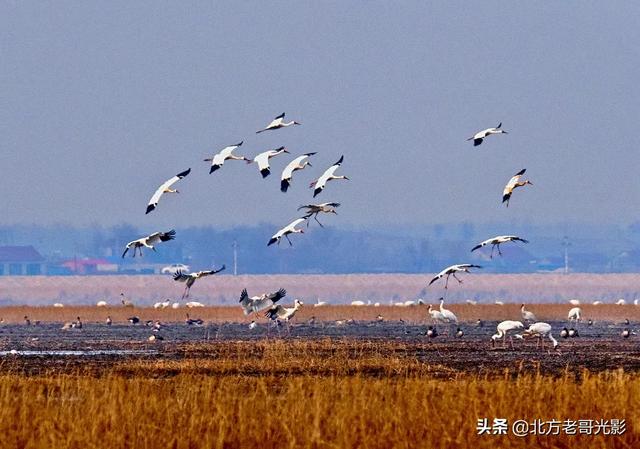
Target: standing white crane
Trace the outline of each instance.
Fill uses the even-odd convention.
[[[530,311],[525,310],[525,304],[521,304],[521,313],[524,321],[534,322],[538,320],[537,319],[535,315]]]
[[[232,145],[226,147],[221,150],[211,158],[203,159],[207,162],[211,162],[211,165],[209,174],[221,168],[226,160],[243,160],[249,162],[251,160],[243,156],[237,156],[233,154],[233,151],[242,145],[243,141],[239,142],[239,143]]]
[[[433,309],[432,305],[430,303],[428,307],[428,312],[431,318],[433,326],[445,322],[445,319],[443,315],[439,310]]]
[[[525,243],[530,243],[526,240],[517,236],[509,235],[504,235],[500,236],[497,236],[486,240],[478,244],[471,249],[471,253],[476,250],[488,245],[492,245],[491,250],[490,258],[493,258],[494,249],[497,249],[499,255],[502,256],[500,249],[500,245],[504,243],[515,241],[519,241]]]
[[[341,156],[339,160],[334,164],[327,169],[325,171],[318,179],[310,184],[310,188],[314,188],[314,192],[313,196],[316,197],[319,193],[323,191],[328,181],[338,179],[349,180],[349,178],[345,176],[341,175],[335,175],[335,171],[340,167],[345,156]]]
[[[321,222],[317,219],[318,213],[325,213],[327,214],[332,213],[337,215],[336,208],[340,206],[340,203],[332,202],[326,202],[328,203],[315,204],[301,205],[297,210],[299,211],[306,208],[306,214],[302,217],[308,220],[312,215],[317,222],[318,222],[321,227],[324,227]],[[307,228],[309,225],[309,221],[307,221]]]
[[[444,318],[447,322],[458,323],[458,320],[456,315],[450,310],[444,308],[444,298],[440,298],[440,312]]]
[[[302,124],[296,121],[284,122],[285,114],[286,113],[282,113],[282,114],[274,118],[265,128],[258,131],[255,133],[260,133],[265,131],[274,130],[294,125],[300,125]]]
[[[570,322],[574,321],[577,324],[581,319],[581,315],[582,311],[581,311],[580,307],[574,307],[569,310],[568,317],[568,321]]]
[[[449,277],[452,276],[461,284],[462,282],[456,275],[455,273],[460,272],[470,273],[469,268],[482,268],[481,266],[473,264],[458,264],[447,267],[436,275],[432,278],[428,285],[432,284],[446,275],[445,290],[448,286]]]
[[[290,185],[294,171],[305,169],[306,166],[312,166],[310,162],[307,159],[311,156],[316,154],[316,152],[311,152],[299,156],[290,162],[284,169],[281,178],[281,191],[286,193]]]
[[[484,130],[480,131],[476,133],[466,141],[473,140],[474,146],[478,146],[483,143],[483,139],[490,135],[495,134],[508,134],[507,132],[501,129],[502,123],[500,123],[497,127],[493,128],[488,128]]]
[[[121,258],[124,258],[127,253],[130,249],[133,249],[133,257],[137,256],[136,255],[136,250],[139,251],[140,256],[143,257],[142,250],[143,247],[149,248],[156,252],[155,245],[161,242],[165,242],[175,239],[176,230],[171,230],[167,232],[156,232],[149,235],[136,240],[132,241],[127,244]]]
[[[505,187],[503,191],[503,197],[502,202],[505,203],[506,201],[506,206],[508,207],[510,199],[514,189],[527,185],[534,185],[528,180],[520,181],[520,179],[526,171],[526,169],[522,169],[522,170],[515,174],[509,181]]]
[[[290,320],[294,317],[297,311],[303,306],[303,302],[297,299],[294,302],[294,307],[290,308],[284,307],[283,305],[279,304],[272,306],[265,314],[265,316],[274,322],[284,321],[287,325],[287,330],[290,334],[290,329],[289,324]]]
[[[280,241],[283,236],[287,239],[290,245],[292,246],[292,243],[289,238],[289,234],[304,233],[304,229],[296,229],[296,227],[305,221],[305,218],[298,218],[283,228],[278,231],[277,233],[272,236],[267,245],[267,247],[277,242],[279,246]]]
[[[256,163],[263,178],[265,178],[270,175],[270,170],[269,159],[283,153],[290,153],[284,146],[278,147],[280,148],[268,150],[257,155],[252,160],[248,160],[248,163]]]
[[[518,321],[507,320],[500,322],[497,326],[497,333],[491,336],[492,346],[495,346],[495,341],[503,337],[503,346],[506,347],[506,340],[508,332],[511,331],[524,328],[523,322]],[[510,344],[513,349],[513,341],[510,335]]]
[[[286,296],[286,290],[282,288],[275,292],[270,293],[266,293],[256,296],[249,297],[246,288],[242,290],[239,302],[240,305],[243,310],[245,316],[251,313],[257,314],[259,312],[270,308],[280,300]]]
[[[179,193],[178,189],[171,189],[170,187],[179,180],[185,177],[190,173],[191,169],[189,168],[166,181],[156,190],[149,201],[146,211],[146,215],[152,211],[156,208],[161,197],[165,193]]]
[[[524,337],[538,337],[538,346],[542,348],[544,347],[543,338],[548,337],[552,342],[555,349],[558,345],[558,341],[553,337],[551,332],[552,328],[550,324],[543,322],[537,322],[530,325],[529,328],[524,331],[522,335]]]
[[[189,296],[190,289],[196,281],[202,277],[213,275],[225,270],[226,266],[222,265],[221,269],[215,270],[216,269],[195,272],[191,273],[184,273],[179,270],[173,277],[174,280],[180,282],[186,282],[185,290],[182,295],[181,299],[184,299]]]

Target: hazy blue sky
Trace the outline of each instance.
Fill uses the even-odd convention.
[[[337,220],[346,226],[399,223],[474,222],[509,220],[544,222],[579,221],[625,223],[637,220],[640,189],[638,135],[640,100],[640,5],[632,2],[274,2],[3,2],[0,6],[0,163],[4,181],[0,223],[130,223],[151,228],[207,224],[227,226],[257,222],[288,223],[298,205],[313,199],[307,184],[342,154],[346,157],[341,173],[351,176],[351,182],[334,182],[316,199],[343,203]],[[256,167],[233,161],[211,176],[203,159],[226,145],[245,139],[241,154],[253,154],[285,144],[293,154],[317,151],[311,170],[296,173],[291,191],[285,195],[279,192],[279,175],[290,156],[273,159],[273,176],[262,181]],[[147,200],[161,182],[189,166],[194,170],[179,186],[181,197],[166,197],[154,213],[144,216]],[[526,167],[534,186],[515,193],[508,210],[500,204],[502,188],[513,173]],[[283,111],[304,126],[255,135],[255,131]],[[477,149],[464,140],[478,130],[500,123],[511,134],[489,138]]]

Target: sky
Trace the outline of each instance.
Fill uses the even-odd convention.
[[[315,200],[342,202],[336,221],[347,227],[408,225],[415,226],[446,222],[625,223],[636,221],[640,192],[637,132],[640,103],[640,4],[629,2],[357,2],[353,1],[231,2],[29,2],[7,1],[0,3],[0,165],[5,183],[0,201],[0,223],[102,225],[127,223],[150,228],[211,225],[223,228],[268,222],[284,225],[297,216],[296,206],[314,201],[308,184],[343,154],[344,162],[339,171],[351,181],[334,181]],[[272,175],[263,181],[254,165],[231,161],[211,176],[204,158],[241,139],[245,143],[237,153],[250,156],[284,144],[292,154],[272,159]],[[151,193],[165,180],[190,166],[192,173],[178,184],[180,195],[164,197],[154,213],[144,214]],[[284,195],[279,190],[279,174],[290,158],[313,151],[312,166],[294,175],[292,188]],[[522,167],[534,185],[515,191],[508,209],[501,204],[502,187]],[[510,134],[490,137],[478,148],[465,140],[477,131],[501,123]],[[303,126],[254,134],[282,111]]]

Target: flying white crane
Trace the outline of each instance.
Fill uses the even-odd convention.
[[[457,277],[455,273],[460,272],[470,273],[469,268],[482,268],[481,266],[473,264],[457,264],[448,267],[443,270],[436,275],[431,280],[428,285],[432,284],[436,281],[446,276],[445,289],[447,289],[448,285],[449,277],[452,276],[460,283],[463,281]]]
[[[233,151],[242,145],[243,141],[239,142],[239,143],[225,147],[211,158],[203,159],[207,162],[211,162],[210,174],[217,170],[221,168],[226,160],[243,160],[249,162],[251,160],[243,156],[237,156],[233,154]]]
[[[522,169],[522,170],[515,174],[509,181],[505,187],[503,191],[503,197],[502,202],[505,203],[506,201],[506,206],[508,207],[510,199],[514,189],[527,185],[534,185],[528,180],[520,181],[520,179],[526,171],[526,169]]]
[[[316,197],[319,193],[323,191],[328,181],[338,179],[349,180],[349,178],[345,176],[341,175],[334,175],[335,171],[340,167],[343,161],[344,156],[341,156],[339,160],[334,164],[327,169],[325,171],[318,179],[310,184],[310,188],[314,188],[314,192],[313,196]]]
[[[504,243],[515,241],[519,241],[525,243],[529,243],[528,240],[523,239],[517,236],[509,235],[504,235],[500,236],[497,236],[486,240],[478,244],[471,249],[471,253],[476,250],[488,245],[492,245],[490,258],[494,257],[493,256],[494,249],[497,249],[499,255],[502,256],[500,249],[500,245]]]
[[[258,131],[255,133],[260,133],[265,131],[274,130],[294,125],[300,125],[302,124],[296,121],[284,122],[285,114],[286,113],[282,113],[282,114],[274,118],[265,128]]]
[[[495,134],[508,134],[507,132],[501,129],[502,123],[500,123],[497,127],[493,128],[488,128],[484,130],[478,132],[471,137],[466,141],[473,140],[474,146],[478,146],[483,143],[483,139],[490,135]]]
[[[145,247],[151,249],[156,252],[155,245],[161,242],[166,242],[175,239],[175,230],[171,230],[167,232],[156,232],[149,235],[136,240],[132,241],[127,244],[121,258],[124,258],[127,253],[130,249],[133,249],[133,257],[137,256],[136,255],[136,250],[138,250],[141,257],[142,257],[142,248]]]
[[[337,215],[336,208],[340,206],[340,203],[332,202],[328,202],[326,203],[301,205],[297,210],[299,211],[306,208],[306,214],[302,217],[308,220],[312,215],[317,222],[318,222],[321,227],[324,227],[321,222],[317,219],[318,213],[325,213],[327,214],[332,213]],[[309,221],[307,221],[307,228],[309,225]]]
[[[283,145],[280,148],[268,150],[258,154],[252,160],[248,160],[248,163],[257,163],[258,167],[263,178],[265,178],[270,175],[270,170],[269,159],[283,153],[290,153]]]
[[[530,311],[525,310],[525,304],[521,304],[521,313],[524,321],[534,322],[538,321],[535,315]]]
[[[551,332],[552,328],[550,324],[543,322],[537,322],[530,325],[529,328],[524,331],[522,335],[524,337],[538,337],[538,343],[539,347],[544,348],[543,339],[544,337],[548,337],[552,342],[555,349],[558,345],[558,341],[553,337]]]
[[[503,337],[503,344],[506,348],[506,340],[508,332],[511,331],[524,328],[523,322],[517,321],[507,320],[500,322],[497,326],[497,333],[491,336],[492,346],[495,346],[495,341]],[[511,346],[513,349],[513,341],[510,335],[510,340]]]
[[[281,191],[286,193],[290,185],[294,171],[305,169],[306,166],[312,166],[310,162],[307,159],[311,156],[316,154],[316,152],[311,152],[299,156],[290,162],[284,169],[281,178]]]
[[[296,227],[305,221],[305,218],[298,218],[280,230],[275,234],[271,238],[266,246],[269,246],[277,242],[279,246],[280,241],[283,236],[287,239],[290,245],[292,246],[292,243],[289,238],[289,234],[304,233],[304,229],[296,229]]]
[[[266,293],[256,296],[249,297],[246,289],[242,290],[239,302],[245,316],[252,313],[256,314],[259,312],[270,308],[280,300],[286,296],[286,290],[281,287],[278,291],[270,293]]]
[[[290,308],[284,307],[283,305],[279,304],[272,306],[265,314],[265,316],[274,322],[283,321],[287,324],[287,330],[290,334],[289,322],[295,316],[296,312],[303,306],[303,302],[297,299],[294,302],[294,307]]]
[[[581,316],[582,310],[578,307],[574,307],[569,310],[568,317],[569,322],[574,321],[577,323],[581,320]]]
[[[191,169],[190,168],[185,171],[179,173],[162,184],[154,193],[149,201],[146,211],[146,215],[152,211],[156,208],[161,197],[165,193],[179,193],[178,189],[171,189],[170,187],[179,180],[185,177],[190,173]]]
[[[225,270],[226,266],[222,265],[221,269],[215,270],[216,269],[195,272],[191,273],[183,273],[182,271],[178,270],[173,277],[174,280],[180,282],[186,282],[185,290],[182,295],[181,299],[184,299],[189,296],[190,289],[193,285],[199,278],[215,274]]]

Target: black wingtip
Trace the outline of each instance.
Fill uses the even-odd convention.
[[[148,214],[156,208],[156,206],[152,204],[151,204],[147,206],[146,213],[144,214]]]
[[[483,139],[474,139],[474,146],[480,146],[478,145],[482,144]]]
[[[510,195],[504,195],[502,201],[504,203],[508,201],[510,197]]]
[[[281,179],[281,183],[280,190],[284,193],[286,193],[288,189],[289,185],[289,181],[285,179],[283,179],[282,181]]]
[[[483,246],[479,245],[477,245],[471,249],[471,252],[475,252],[474,251],[481,248]]]
[[[285,117],[285,112],[282,113],[276,117],[274,118],[276,119],[280,119]]]
[[[234,145],[235,146],[239,147],[240,146],[243,144],[243,141],[240,141],[240,142]]]
[[[267,246],[270,246],[278,241],[277,240],[276,238],[271,238],[268,243]]]
[[[524,169],[523,169],[517,173],[516,174],[515,176],[522,175],[526,172],[526,168]]]
[[[220,165],[212,165],[210,169],[209,174],[213,174],[212,173],[220,168]]]
[[[315,198],[322,190],[321,188],[316,188],[314,191],[313,197]]]
[[[497,127],[496,126],[497,129],[501,128],[502,124],[502,123],[501,121]]]
[[[186,176],[190,173],[191,169],[191,168],[188,169],[182,172],[177,175],[180,178],[182,178]]]
[[[308,156],[312,156],[318,153],[316,152],[312,152],[310,153],[306,153],[303,155],[310,157]]]
[[[343,154],[340,158],[334,165],[340,165],[343,161],[344,157]]]
[[[265,169],[260,170],[260,172],[263,178],[265,178],[270,175],[270,170],[269,168],[265,168]]]

